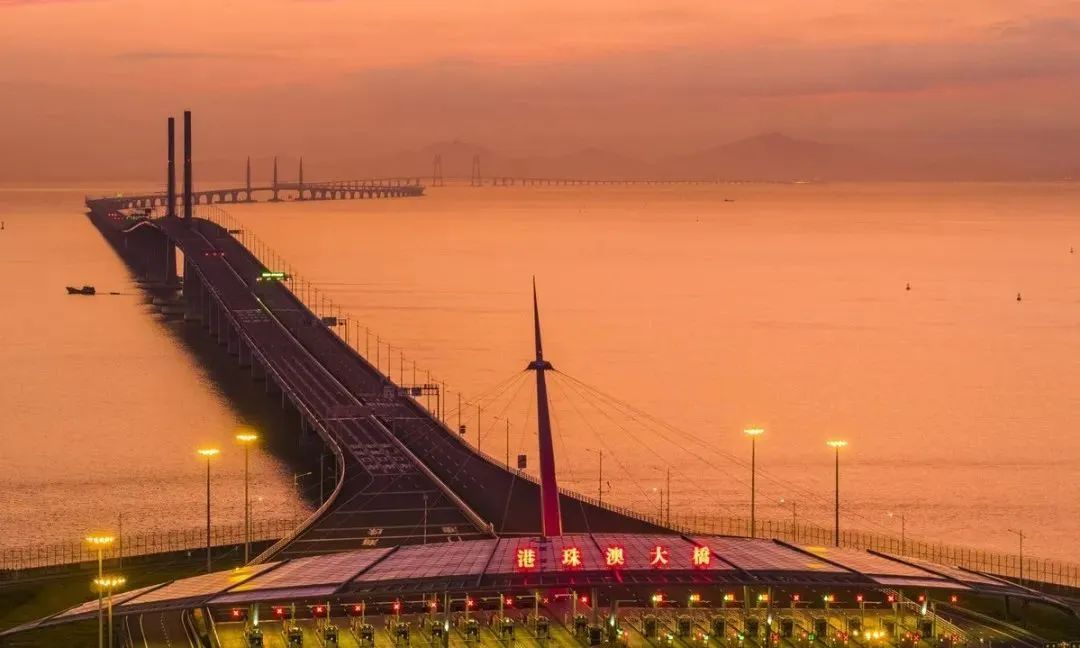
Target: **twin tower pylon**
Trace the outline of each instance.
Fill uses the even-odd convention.
[[[440,187],[445,186],[442,154],[436,153],[433,160],[432,183],[432,187]],[[482,179],[480,173],[480,160],[479,155],[473,155],[470,180],[470,186],[482,186]]]
[[[190,223],[192,216],[193,179],[192,174],[192,134],[191,111],[184,111],[184,128],[183,205],[184,209],[183,214],[184,219]],[[177,214],[176,207],[175,146],[175,120],[172,116],[167,119],[167,193],[166,216],[175,218]]]

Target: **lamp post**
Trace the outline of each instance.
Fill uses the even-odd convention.
[[[1024,581],[1023,568],[1023,543],[1025,536],[1022,530],[1011,529],[1007,529],[1007,531],[1017,535],[1019,540],[1019,578],[1020,584],[1022,587]]]
[[[904,553],[906,545],[906,517],[904,513],[896,514],[890,512],[886,514],[890,517],[899,517],[901,524],[901,547],[900,551],[901,555]]]
[[[206,458],[206,552],[207,572],[212,572],[211,553],[211,509],[210,486],[210,460],[221,452],[216,448],[204,448],[197,450],[198,454]]]
[[[108,644],[109,648],[112,648],[114,636],[113,629],[113,593],[115,589],[122,586],[127,580],[122,576],[100,576],[93,581],[97,587],[99,591],[99,598],[102,591],[107,591],[108,625],[108,635],[109,639]]]
[[[797,503],[794,499],[789,502],[791,506],[792,542],[797,542]],[[778,504],[783,505],[789,503],[787,499],[781,498]]]
[[[835,546],[840,547],[840,531],[839,512],[840,508],[839,497],[839,450],[847,445],[847,441],[841,440],[831,440],[826,443],[835,450],[835,513],[834,542]]]
[[[103,578],[103,553],[105,548],[112,545],[115,537],[107,535],[91,535],[86,538],[87,543],[97,551],[98,565],[98,579]],[[99,648],[104,648],[104,632],[103,601],[102,590],[99,588],[98,596]]]
[[[598,501],[600,506],[602,506],[602,495],[603,485],[602,476],[603,454],[602,449],[596,450],[589,448],[584,448],[588,452],[598,454],[599,462],[598,485]]]
[[[756,438],[764,433],[764,429],[760,428],[749,428],[744,430],[744,433],[750,437],[751,441],[751,504],[750,527],[750,537],[754,538],[756,534]]]
[[[258,435],[251,431],[243,431],[235,435],[236,440],[242,443],[244,447],[244,525],[245,529],[244,544],[244,559],[245,565],[249,560],[251,537],[251,522],[249,492],[249,449],[251,444],[258,440]]]

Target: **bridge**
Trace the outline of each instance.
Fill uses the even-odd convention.
[[[117,218],[125,199],[88,199],[88,217],[135,271],[158,283],[177,286],[176,250],[183,251],[182,286],[185,318],[200,322],[281,404],[298,420],[303,434],[316,433],[335,456],[339,478],[335,490],[306,526],[271,549],[265,557],[311,555],[355,548],[541,532],[539,483],[521,471],[513,471],[478,454],[417,401],[410,386],[397,384],[344,342],[281,281],[261,281],[271,271],[223,225],[195,216],[193,201],[183,200],[183,216],[170,215],[169,205],[176,199],[167,194],[161,217]],[[642,518],[562,492],[557,497],[566,529],[580,532],[657,530]],[[190,146],[185,146],[185,194],[190,176]],[[346,183],[335,183],[333,191],[348,191]]]
[[[710,177],[650,177],[588,177],[494,174],[486,177],[481,174],[481,162],[479,154],[473,156],[470,177],[444,177],[442,158],[441,154],[435,154],[432,167],[431,187],[445,187],[447,182],[473,187],[554,186],[625,186],[761,184],[792,184],[788,182],[774,181],[748,181]]]
[[[468,616],[486,610],[493,647],[513,644],[513,626],[542,645],[561,632],[564,646],[594,645],[689,648],[749,645],[818,646],[870,635],[854,645],[918,645],[924,635],[954,646],[980,636],[1034,647],[1036,639],[958,608],[962,597],[1020,599],[1067,610],[1062,602],[1006,579],[975,571],[885,553],[675,531],[658,521],[557,487],[545,375],[555,369],[543,353],[539,301],[533,290],[534,359],[526,369],[535,375],[540,476],[536,479],[479,453],[416,400],[426,387],[396,382],[345,342],[289,288],[290,276],[266,265],[206,208],[185,200],[182,216],[168,209],[177,202],[170,181],[164,208],[118,219],[122,198],[88,199],[88,218],[133,270],[181,287],[184,317],[201,325],[298,425],[301,435],[317,436],[334,457],[337,481],[332,493],[306,522],[244,567],[127,591],[114,602],[133,645],[296,646],[308,635],[311,645],[408,646],[411,626],[434,648],[475,646],[484,632]],[[1,636],[96,617],[96,600],[5,632]],[[267,644],[253,643],[263,605],[263,628],[282,635]],[[368,616],[381,621],[389,634],[376,637]],[[190,194],[190,157],[185,155],[185,193]],[[527,603],[520,614],[506,610],[515,599]],[[183,252],[182,283],[178,281],[177,250]],[[345,628],[348,634],[330,644],[328,635]]]
[[[273,177],[270,185],[253,185],[250,157],[247,161],[245,186],[239,187],[194,190],[192,168],[191,113],[184,112],[184,192],[178,196],[175,190],[175,121],[169,117],[167,124],[167,191],[145,194],[117,194],[113,196],[100,196],[93,199],[96,204],[108,205],[112,210],[166,208],[169,215],[175,215],[177,205],[187,205],[256,202],[259,196],[270,202],[279,202],[287,198],[298,201],[416,197],[423,195],[424,189],[418,176],[406,177],[401,176],[342,181],[318,181],[305,183],[302,157],[299,162],[297,180],[293,182],[279,180],[277,156],[273,162]]]

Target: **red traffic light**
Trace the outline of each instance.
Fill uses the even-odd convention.
[[[956,603],[958,602],[958,596],[954,594],[950,596],[950,602],[955,604]]]
[[[860,603],[864,602],[864,598],[863,594],[857,594],[856,597],[856,601]]]
[[[509,606],[513,606],[515,600],[511,597],[507,597],[505,600],[505,605]]]
[[[400,611],[401,605],[399,601],[395,601],[393,604],[393,610],[396,612]]]
[[[589,600],[588,596],[584,595],[583,595],[579,597],[579,601],[583,604],[588,604]]]
[[[794,602],[799,602],[800,600],[800,594],[796,594],[798,593],[792,595],[791,600]]]
[[[230,613],[231,618],[236,619],[241,619],[246,618],[246,610],[242,609],[232,609]]]
[[[888,594],[887,597],[887,602],[890,603],[895,603],[896,601],[896,596],[892,594]]]

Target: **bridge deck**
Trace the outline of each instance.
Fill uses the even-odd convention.
[[[339,445],[345,458],[344,479],[337,497],[319,519],[278,554],[278,558],[318,554],[366,546],[389,546],[412,542],[454,540],[481,537],[493,531],[499,534],[535,534],[539,528],[539,487],[535,482],[482,457],[411,398],[400,395],[393,383],[334,334],[283,283],[254,281],[266,268],[227,230],[207,220],[196,219],[190,224],[176,218],[164,218],[140,224],[160,229],[183,253],[193,272],[218,299],[241,336],[282,383],[284,391]],[[651,524],[564,494],[562,504],[565,532],[637,532],[657,530]],[[109,207],[92,203],[99,226],[121,227],[105,215]],[[211,249],[224,252],[219,255],[203,254]]]

